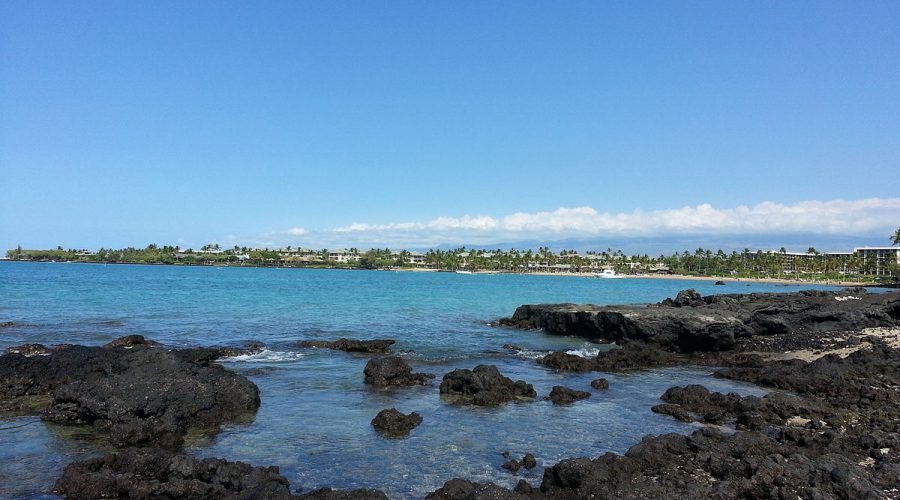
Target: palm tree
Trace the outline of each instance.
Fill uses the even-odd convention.
[[[891,239],[893,245],[897,245],[900,244],[900,227],[897,228],[897,229],[891,237],[890,239]]]

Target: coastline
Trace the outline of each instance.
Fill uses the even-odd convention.
[[[691,281],[721,281],[727,284],[740,283],[760,283],[794,285],[800,286],[807,285],[836,286],[861,286],[868,287],[875,286],[875,284],[856,281],[813,280],[770,278],[741,278],[714,276],[700,276],[677,274],[637,274],[633,275],[623,275],[623,279],[657,279]],[[520,273],[500,271],[475,271],[471,274],[480,275],[509,274],[514,275],[555,276],[564,277],[595,278],[596,273],[592,272],[586,273],[564,273],[538,272]],[[417,272],[455,272],[430,269],[415,269],[397,268],[390,271]]]
[[[867,282],[835,280],[812,280],[777,278],[741,278],[714,276],[703,276],[676,274],[636,274],[632,275],[623,275],[624,279],[655,279],[693,281],[721,281],[727,284],[744,283],[758,283],[779,284],[787,286],[802,286],[811,285],[844,287],[851,286],[874,287],[884,287],[884,284]],[[384,271],[426,273],[455,273],[455,271],[423,268],[392,268],[370,269],[348,267],[282,266],[228,265],[148,263],[128,262],[52,261],[19,260],[2,258],[0,262],[45,263],[70,264],[115,265],[132,265],[186,267],[248,268],[273,269],[307,269],[365,271]],[[535,272],[481,271],[473,271],[472,275],[494,275],[498,274],[595,278],[596,272],[578,273],[557,273],[540,271]]]

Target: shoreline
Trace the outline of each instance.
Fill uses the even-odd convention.
[[[762,283],[792,285],[802,286],[807,285],[834,286],[853,286],[876,287],[881,285],[857,281],[814,280],[771,278],[741,278],[714,276],[700,276],[677,274],[636,274],[634,275],[622,275],[624,279],[656,279],[690,281],[721,281],[727,284],[736,283]],[[473,275],[493,275],[497,274],[514,275],[555,276],[564,277],[595,278],[596,272],[580,273],[567,273],[537,272],[521,273],[501,271],[473,271]],[[415,272],[444,272],[452,273],[456,271],[449,271],[429,269],[411,269],[400,268],[396,269],[386,269],[392,271]]]
[[[885,283],[876,283],[856,281],[830,280],[810,280],[783,278],[741,278],[714,276],[701,276],[677,274],[636,274],[632,275],[622,275],[624,279],[654,279],[692,281],[721,281],[727,284],[740,283],[757,283],[778,284],[788,286],[803,286],[807,285],[844,287],[855,286],[885,288]],[[181,264],[124,262],[53,261],[18,260],[2,258],[0,262],[75,264],[155,266],[180,267],[239,268],[341,270],[354,271],[385,271],[423,273],[456,273],[456,271],[421,268],[387,268],[371,269],[347,267],[277,266],[235,265]],[[595,278],[596,272],[588,272],[576,273],[572,272],[562,273],[545,272],[473,271],[471,275],[523,275],[589,278]]]

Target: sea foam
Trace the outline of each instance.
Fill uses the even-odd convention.
[[[230,357],[222,358],[222,361],[229,362],[267,363],[292,362],[300,359],[305,356],[303,353],[290,351],[276,351],[267,349],[263,349],[262,351],[251,354],[246,354]]]

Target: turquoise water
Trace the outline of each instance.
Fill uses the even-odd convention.
[[[784,285],[750,284],[715,286],[710,282],[640,279],[606,280],[570,277],[324,270],[146,266],[0,262],[0,322],[13,321],[18,325],[0,330],[0,349],[26,342],[100,344],[126,334],[141,334],[172,346],[236,345],[262,340],[268,348],[258,355],[224,361],[226,366],[242,373],[254,368],[272,368],[250,378],[262,389],[262,406],[253,423],[227,426],[219,435],[188,447],[194,454],[280,467],[295,489],[379,487],[393,498],[419,498],[455,476],[513,486],[520,477],[539,484],[542,467],[512,475],[500,467],[504,450],[518,457],[531,451],[543,467],[564,458],[624,451],[647,433],[690,432],[694,427],[648,411],[668,386],[701,383],[716,390],[761,394],[760,388],[709,377],[709,370],[681,368],[626,374],[555,374],[532,361],[548,350],[568,350],[588,356],[603,348],[579,339],[488,327],[486,322],[511,314],[519,304],[549,302],[612,304],[656,302],[691,286],[704,294],[798,290]],[[46,496],[65,463],[99,452],[92,443],[74,438],[68,428],[50,427],[32,417],[0,421],[0,498]],[[341,338],[394,338],[395,348],[415,369],[438,375],[433,386],[378,392],[362,384],[362,370],[368,358],[339,352],[293,347],[297,340]],[[436,389],[443,374],[457,367],[471,368],[478,364],[495,364],[507,376],[534,384],[539,400],[487,409],[443,404]],[[384,439],[373,432],[369,420],[386,407],[419,412],[425,421],[404,440]],[[560,408],[540,399],[558,384],[593,392],[591,399]],[[589,381],[602,375],[611,381],[608,392],[589,389]],[[526,349],[518,354],[500,348],[510,342]]]

